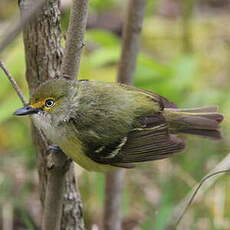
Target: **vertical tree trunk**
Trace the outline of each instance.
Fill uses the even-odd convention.
[[[35,17],[33,21],[28,23],[23,32],[23,36],[25,49],[26,63],[26,78],[29,86],[30,94],[41,83],[60,74],[60,70],[63,54],[61,46],[60,14],[60,5],[59,0],[48,0],[39,14]],[[64,183],[64,200],[62,212],[61,229],[76,230],[80,230],[84,229],[82,211],[82,206],[80,197],[73,173],[72,167],[71,167],[67,174]],[[40,183],[40,194],[43,208],[46,194],[47,178],[48,173],[47,158],[47,147],[37,131],[33,126],[32,132],[35,145],[36,144],[38,151],[38,167]],[[29,11],[34,1],[30,0],[20,0],[19,3],[22,17]],[[58,210],[52,210],[55,212]]]
[[[144,11],[146,3],[146,0],[129,0],[128,3],[127,12],[123,28],[122,35],[122,49],[120,61],[117,76],[117,81],[123,83],[128,84],[132,84],[133,79],[133,75],[135,71],[136,67],[136,61],[138,53],[139,47],[139,40],[143,22],[144,16]],[[106,175],[105,205],[104,216],[104,230],[122,230],[121,223],[121,207],[122,191],[124,180],[124,170],[122,169],[116,170],[118,171],[111,172]]]

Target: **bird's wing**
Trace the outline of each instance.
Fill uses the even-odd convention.
[[[170,101],[164,97],[150,91],[139,88],[138,88],[134,86],[123,84],[119,83],[121,84],[119,85],[127,90],[133,91],[137,92],[137,91],[146,95],[147,96],[151,97],[154,101],[158,102],[162,107],[163,108],[177,108],[176,104]]]
[[[99,163],[112,165],[116,166],[125,167],[125,164],[130,163],[141,162],[155,160],[165,158],[176,152],[182,151],[184,149],[185,145],[183,140],[175,136],[168,133],[168,126],[161,114],[150,116],[140,118],[141,122],[146,125],[141,128],[135,129],[128,133],[128,135],[113,143],[103,146],[97,147],[97,149],[92,149],[88,151],[87,155],[93,160]]]

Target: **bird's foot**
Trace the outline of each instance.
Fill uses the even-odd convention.
[[[61,148],[57,145],[49,145],[48,148],[49,151],[58,152],[63,152],[64,153]]]
[[[53,145],[49,145],[48,148],[49,151],[53,151],[55,153],[63,153],[66,157],[67,158],[66,161],[67,165],[68,164],[72,162],[72,159],[68,157],[58,145],[51,144]]]

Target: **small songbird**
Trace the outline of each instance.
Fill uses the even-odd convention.
[[[15,115],[25,115],[32,114],[34,122],[37,128],[41,130],[52,143],[59,146],[64,153],[84,168],[91,171],[105,171],[122,167],[129,168],[134,166],[133,164],[139,162],[151,161],[168,157],[177,152],[184,150],[185,146],[184,139],[180,134],[192,134],[217,139],[222,138],[218,130],[219,124],[223,119],[223,115],[217,112],[217,106],[204,107],[191,109],[178,109],[175,104],[160,96],[154,93],[119,83],[109,83],[97,81],[74,81],[60,78],[47,81],[39,86],[32,95],[28,105],[20,109],[16,110]]]

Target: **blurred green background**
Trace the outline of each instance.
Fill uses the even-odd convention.
[[[153,91],[175,102],[181,107],[194,107],[208,105],[219,105],[221,111],[225,116],[222,129],[224,138],[220,141],[212,141],[191,136],[188,139],[188,146],[185,152],[179,154],[169,159],[142,164],[135,169],[126,171],[122,206],[123,210],[123,230],[164,230],[166,220],[172,210],[201,178],[230,152],[230,48],[230,29],[229,24],[230,0],[148,0],[140,46],[140,50],[134,82],[136,86]],[[39,229],[41,215],[38,188],[38,177],[36,167],[36,155],[34,147],[31,142],[29,118],[20,118],[11,116],[15,109],[21,106],[20,102],[11,86],[0,69],[0,229],[5,230]],[[126,1],[119,0],[91,0],[88,27],[85,40],[86,44],[84,55],[82,59],[80,77],[84,79],[90,79],[106,81],[115,81],[118,61],[120,54],[122,19],[124,15]],[[221,177],[204,195],[198,202],[194,203],[177,229],[222,230],[230,229],[230,183],[229,174]],[[89,173],[77,167],[76,171],[79,175],[80,188],[83,200],[86,225],[87,230],[101,229],[104,193],[104,175],[97,173]],[[25,66],[22,38],[18,37],[0,57],[4,62],[23,90],[28,96],[27,88],[24,76]],[[7,30],[9,21],[17,12],[17,0],[0,0],[0,38]],[[68,22],[70,1],[62,0],[62,27],[65,32]]]

